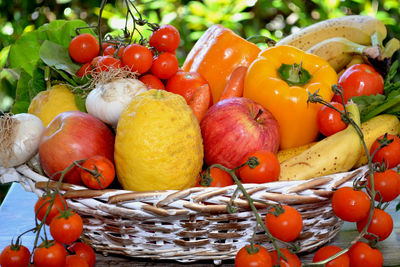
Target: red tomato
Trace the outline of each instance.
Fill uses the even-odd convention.
[[[370,95],[383,94],[384,82],[383,77],[371,66],[367,64],[355,64],[350,67],[343,72],[339,79],[338,84],[342,87],[343,91],[343,96],[345,104],[352,96]],[[332,101],[342,103],[341,99],[339,95],[335,95],[332,99]]]
[[[124,66],[128,66],[132,72],[136,72],[140,75],[146,72],[151,68],[153,60],[152,52],[146,47],[138,44],[129,44],[124,50],[122,54],[122,62]]]
[[[122,64],[120,60],[111,56],[107,55],[101,57],[97,60],[95,70],[98,72],[105,72],[109,71],[114,68],[114,69],[118,69],[122,67]]]
[[[279,264],[278,263],[278,254],[276,250],[274,250],[270,253],[272,261],[272,265],[280,265],[278,266],[283,267],[299,267],[301,266],[301,262],[297,255],[290,252],[288,249],[284,248],[280,248],[281,253],[284,255],[287,260],[287,261],[281,257],[280,258]]]
[[[303,225],[303,221],[300,213],[295,209],[291,207],[286,205],[282,205],[284,212],[277,216],[273,213],[275,209],[274,207],[266,216],[265,221],[266,226],[270,232],[272,236],[280,240],[285,242],[289,242],[295,240],[299,235],[302,229]]]
[[[376,193],[375,200],[378,201],[382,200],[382,202],[388,202],[393,200],[400,195],[400,174],[392,169],[388,169],[382,172],[375,172],[373,176],[374,178],[374,188]],[[367,185],[370,190],[371,186],[370,175],[367,179],[368,183]]]
[[[201,177],[200,177],[198,182],[198,186],[219,187],[223,187],[235,184],[230,174],[225,171],[215,167],[211,167],[213,168],[210,168],[210,181],[205,175],[205,171],[203,171]]]
[[[89,265],[91,267],[92,267],[95,265],[96,257],[94,250],[88,244],[80,242],[77,242],[68,247],[68,250],[85,259]]]
[[[125,46],[124,45],[120,45],[117,50],[118,50],[117,53],[117,57],[121,59],[124,51],[125,50]]]
[[[163,52],[163,53],[154,58],[151,68],[151,70],[152,74],[153,74],[161,79],[168,79],[172,76],[178,71],[179,65],[178,61],[175,55],[175,54],[168,52]]]
[[[317,115],[317,121],[319,130],[323,135],[328,136],[329,136],[337,132],[341,131],[347,127],[347,124],[343,122],[341,118],[341,114],[337,111],[329,107],[324,105],[320,110]],[[343,105],[337,102],[330,102],[334,107],[341,111],[345,111]]]
[[[387,213],[384,211],[380,209],[374,209],[374,212],[369,226],[367,232],[373,234],[378,237],[378,241],[382,241],[388,238],[390,235],[393,229],[393,220],[391,216]],[[362,230],[363,230],[368,222],[368,215],[367,217],[357,223],[357,229],[360,234]],[[373,239],[376,238],[372,235],[365,235],[364,237],[367,239]]]
[[[103,56],[104,56],[108,55],[113,57],[116,51],[116,50],[115,46],[111,45],[107,46],[103,51]]]
[[[368,215],[370,208],[371,203],[367,193],[359,190],[355,190],[350,187],[343,187],[335,191],[332,197],[332,206],[333,210],[337,217],[341,218],[342,220],[351,222],[355,222],[359,221],[363,219]]]
[[[162,52],[166,51],[169,52],[173,52],[178,48],[180,41],[180,36],[179,32],[174,26],[167,24],[166,25],[162,25],[155,31],[150,35],[149,40],[149,45],[152,47],[156,48],[158,52]]]
[[[91,157],[84,161],[80,170],[80,174],[82,182],[89,188],[94,189],[102,189],[106,188],[114,181],[115,175],[115,171],[114,164],[110,160],[103,156],[97,155]],[[97,172],[97,174],[93,174],[84,169],[86,169]]]
[[[154,89],[165,90],[165,86],[164,85],[160,79],[154,75],[150,74],[146,74],[139,78],[139,80],[143,82],[147,87],[149,89]]]
[[[360,241],[359,241],[354,244],[354,245],[350,247],[349,251],[347,252],[350,258],[350,266],[353,267],[381,267],[383,264],[384,259],[383,258],[382,254],[378,249],[374,249],[364,242]]]
[[[7,245],[3,250],[0,255],[0,266],[5,267],[14,267],[29,266],[30,259],[31,255],[30,252],[27,247],[26,247],[22,245]]]
[[[317,262],[325,260],[338,253],[343,250],[340,247],[332,245],[327,245],[329,246],[320,247],[315,254],[312,262]],[[325,266],[328,267],[346,267],[350,266],[350,259],[349,254],[345,253],[340,256],[328,262]]]
[[[397,135],[388,134],[380,137],[376,140],[374,142],[371,147],[370,152],[372,156],[375,151],[376,151],[372,159],[372,162],[377,163],[381,163],[385,162],[386,167],[390,169],[395,167],[400,164],[400,139]],[[393,140],[391,143],[386,146],[383,147],[378,150],[380,146],[380,142],[386,141],[384,140]],[[385,138],[386,135],[386,139]]]
[[[90,72],[92,69],[91,62],[88,62],[81,66],[81,67],[76,74],[78,77],[82,77],[90,74]]]
[[[178,94],[184,97],[187,103],[189,103],[193,96],[197,88],[203,85],[208,83],[200,74],[196,72],[192,72],[178,71],[173,76],[168,79],[166,86],[166,90],[173,93]],[[212,104],[212,98],[211,96],[209,106],[213,105]]]
[[[53,238],[58,242],[64,244],[71,244],[79,238],[82,233],[83,229],[83,225],[82,218],[76,213],[71,211],[62,212],[62,213],[53,219],[50,224],[50,232]]]
[[[63,211],[67,209],[68,207],[67,203],[64,198],[57,194],[55,198],[54,202],[46,219],[45,224],[49,225],[54,217],[59,214],[59,210]],[[51,198],[50,196],[41,196],[43,197],[39,198],[35,205],[35,208],[34,208],[36,216],[37,216],[38,220],[42,221],[48,208],[50,204]]]
[[[37,248],[35,250],[33,256],[33,262],[35,267],[57,267],[64,266],[66,261],[67,252],[65,248],[59,243],[52,241],[51,241],[46,245],[42,244]]]
[[[89,267],[89,265],[85,259],[80,257],[81,256],[75,255],[68,255],[66,258],[66,262],[64,266],[65,267]]]
[[[258,245],[253,246],[260,249],[257,252],[253,253],[249,253],[247,249],[251,247],[248,245],[239,250],[236,255],[235,260],[235,267],[272,267],[273,265],[271,259],[271,257],[267,249],[263,247]]]
[[[85,63],[90,62],[94,57],[98,56],[100,49],[99,44],[97,38],[92,35],[88,33],[84,33],[79,35],[78,35],[72,39],[69,45],[69,53],[72,59],[77,62],[82,64]]]
[[[246,162],[251,157],[256,157],[259,163],[256,167],[252,169],[249,165],[245,165],[239,169],[239,175],[243,183],[265,183],[279,180],[278,179],[280,174],[280,164],[278,159],[276,155],[268,150],[263,150],[252,153],[247,156],[242,160],[242,164]]]

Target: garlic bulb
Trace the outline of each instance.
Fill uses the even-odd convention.
[[[99,84],[88,94],[86,101],[86,108],[88,113],[98,118],[104,122],[111,125],[115,128],[117,126],[118,120],[122,111],[131,101],[133,97],[147,90],[146,84],[136,79],[126,78],[120,78],[104,84]]]
[[[7,114],[0,117],[0,166],[7,167],[12,167],[20,165],[26,162],[37,153],[39,146],[41,135],[45,128],[41,120],[37,116],[26,113],[21,113],[12,116]]]

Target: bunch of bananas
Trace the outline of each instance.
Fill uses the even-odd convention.
[[[323,21],[302,29],[276,43],[276,45],[291,45],[303,50],[317,55],[327,61],[339,74],[351,65],[359,63],[369,63],[377,67],[382,74],[386,73],[390,67],[392,55],[400,48],[400,40],[393,38],[383,45],[383,41],[387,36],[387,31],[385,25],[374,17],[359,15],[353,15]],[[281,169],[280,180],[302,180],[334,173],[343,172],[367,163],[366,154],[360,138],[354,127],[350,126],[346,129],[320,141],[305,146],[279,151],[277,156],[281,163]],[[361,127],[366,145],[369,148],[374,140],[385,133],[400,134],[400,121],[396,116],[386,114],[377,116],[360,125],[358,107],[351,103],[348,107],[354,121]]]
[[[373,65],[379,67],[382,73],[387,72],[390,66],[388,61],[397,50],[400,49],[400,41],[395,38],[388,41],[384,47],[383,41],[387,36],[387,31],[385,25],[379,20],[374,17],[362,15],[351,15],[342,17],[325,20],[304,28],[293,34],[292,34],[276,43],[276,45],[291,45],[319,56],[324,59],[339,73],[353,64],[361,63],[365,61],[370,62],[374,62]]]

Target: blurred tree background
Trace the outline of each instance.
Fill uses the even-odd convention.
[[[324,19],[353,14],[362,14],[375,16],[384,22],[387,26],[389,36],[400,36],[400,27],[397,22],[400,18],[400,2],[396,0],[292,0],[207,0],[200,1],[179,0],[142,0],[138,1],[132,1],[140,12],[152,23],[168,23],[173,25],[180,31],[182,40],[177,53],[180,63],[184,61],[187,54],[196,41],[208,27],[214,24],[222,24],[244,37],[261,34],[277,40],[300,28]],[[90,25],[97,25],[102,0],[85,1],[69,0],[57,0],[53,1],[39,0],[18,0],[12,1],[0,0],[0,67],[6,66],[6,58],[9,48],[22,33],[33,30],[44,24],[56,19],[83,19]],[[122,31],[125,21],[127,0],[107,1],[101,19],[102,32]],[[8,80],[0,76],[0,111],[8,111],[12,103],[13,93]]]

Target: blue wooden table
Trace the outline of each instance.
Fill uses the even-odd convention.
[[[0,208],[0,250],[9,245],[12,238],[16,239],[18,235],[34,227],[34,207],[37,197],[34,193],[27,192],[17,183],[13,183],[9,191]],[[384,256],[384,266],[400,266],[400,212],[395,212],[395,206],[398,200],[392,202],[390,206],[385,210],[392,215],[395,225],[394,230],[388,239],[379,243],[379,248]],[[135,259],[125,257],[109,255],[110,256],[104,256],[100,254],[96,254],[96,266],[187,266],[187,264],[182,264],[172,261],[152,262],[151,260]],[[341,247],[346,247],[349,243],[357,234],[356,228],[354,223],[345,223],[341,231],[338,235],[330,244],[337,245]],[[33,247],[35,236],[31,231],[22,237],[22,243],[30,249]],[[191,267],[199,267],[214,266],[211,260],[202,262],[190,263]],[[313,254],[306,254],[301,256],[302,262],[311,262]],[[222,262],[222,266],[234,266],[233,261]]]

